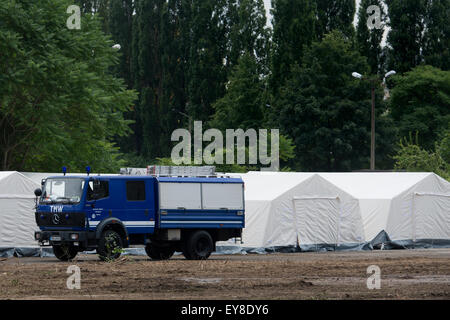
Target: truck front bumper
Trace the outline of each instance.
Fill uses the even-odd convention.
[[[76,246],[87,246],[88,241],[89,237],[89,233],[86,231],[35,231],[35,240],[39,242],[39,245],[43,246],[47,246],[64,244],[68,244]]]

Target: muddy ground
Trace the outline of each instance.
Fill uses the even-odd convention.
[[[429,299],[450,299],[450,249],[430,249],[426,250],[408,250],[356,252],[300,253],[257,255],[212,255],[208,261],[188,261],[179,255],[167,261],[152,261],[142,256],[124,256],[114,262],[102,262],[94,255],[80,255],[72,262],[60,262],[55,258],[0,258],[0,299],[227,299]],[[68,290],[66,284],[68,277],[67,268],[75,263],[81,270],[81,289]],[[378,265],[381,271],[381,288],[372,290],[367,289],[367,268],[371,265]]]

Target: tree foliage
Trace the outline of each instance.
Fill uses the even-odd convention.
[[[398,72],[402,73],[410,70],[421,63],[423,59],[421,49],[423,44],[424,24],[427,0],[412,0],[408,1],[398,0],[386,0],[389,9],[389,25],[391,29],[388,36],[388,42],[391,47],[389,55],[389,69],[394,69]]]
[[[368,168],[370,132],[370,83],[352,78],[352,71],[379,77],[389,68],[401,74],[388,80],[392,98],[387,103],[382,100],[383,93],[376,80],[376,149],[377,169],[392,169],[395,150],[405,148],[393,142],[418,131],[417,146],[428,153],[439,153],[443,160],[448,158],[449,89],[448,71],[450,60],[450,0],[361,0],[356,34],[353,24],[355,0],[272,0],[272,29],[267,27],[264,0],[99,0],[51,1],[11,0],[0,4],[0,154],[2,169],[57,170],[59,166],[69,164],[73,172],[89,164],[96,170],[113,171],[122,163],[133,166],[145,165],[157,159],[166,159],[171,153],[170,137],[174,129],[192,127],[194,120],[202,120],[205,130],[212,127],[220,129],[279,128],[282,164],[298,170],[337,171],[357,170]],[[382,11],[382,21],[387,21],[390,28],[387,47],[381,48],[383,30],[367,29],[368,5],[378,5]],[[71,4],[79,4],[83,13],[81,30],[66,29],[67,7]],[[222,166],[223,171],[259,168],[254,166]],[[135,93],[126,89],[136,89],[138,98],[134,106]],[[120,50],[110,49],[113,44],[120,44]]]
[[[401,73],[409,71],[413,68],[423,63],[429,64],[448,71],[450,58],[450,27],[448,23],[450,16],[450,0],[412,0],[408,1],[398,0],[386,0],[389,10],[389,25],[391,28],[388,38],[388,42],[391,47],[389,54],[389,68],[394,69]]]
[[[410,134],[409,139],[403,138],[399,144],[399,152],[394,156],[395,162],[395,170],[405,170],[411,172],[433,172],[449,180],[450,180],[450,163],[448,157],[448,153],[450,138],[450,134],[447,133],[446,138],[442,140],[441,145],[437,144],[435,151],[429,151],[425,150],[418,145],[418,140],[416,135],[415,142]]]
[[[347,39],[352,40],[355,32],[353,22],[356,9],[356,2],[353,0],[316,0],[317,14],[317,25],[316,30],[319,40],[325,35],[335,30],[338,30],[345,35]]]
[[[425,21],[424,22],[426,26],[424,35],[423,48],[424,61],[425,63],[436,67],[446,71],[450,70],[450,26],[449,22],[450,18],[450,0],[428,0],[427,5]]]
[[[358,13],[358,20],[356,34],[356,41],[357,47],[361,55],[366,56],[371,70],[371,74],[381,74],[383,70],[384,59],[383,52],[381,45],[384,31],[384,24],[383,22],[380,29],[375,28],[370,30],[367,25],[367,21],[369,17],[367,10],[371,5],[375,5],[379,7],[381,11],[381,22],[386,20],[386,13],[381,0],[361,0],[361,1]]]
[[[351,77],[351,73],[356,69],[366,73],[369,68],[364,57],[352,48],[352,44],[340,32],[336,31],[325,36],[321,42],[315,42],[305,53],[303,65],[294,67],[292,71],[293,76],[282,89],[279,103],[275,109],[274,116],[283,131],[293,138],[296,146],[296,159],[298,165],[294,168],[308,171],[344,171],[355,170],[368,167],[369,163],[370,139],[370,83],[359,81]],[[389,126],[386,125],[385,108],[381,100],[382,93],[377,89],[377,121],[379,125],[377,130],[378,146],[385,144],[390,138]],[[387,155],[380,154],[377,159],[381,159]]]
[[[117,63],[117,54],[111,47],[113,43],[101,30],[100,22],[92,15],[84,15],[81,22],[82,30],[69,30],[66,26],[66,20],[69,16],[66,12],[69,2],[64,0],[54,1],[14,0],[0,3],[0,127],[1,137],[0,152],[2,169],[56,171],[63,165],[68,165],[71,171],[81,170],[84,166],[89,164],[97,171],[110,171],[117,170],[119,153],[111,138],[129,133],[129,122],[124,120],[122,115],[131,105],[135,96],[134,92],[126,90],[123,81],[112,76],[109,72],[110,67]]]
[[[408,137],[411,132],[418,132],[418,144],[426,150],[432,150],[439,137],[447,128],[450,121],[450,72],[440,70],[430,66],[419,66],[402,76],[398,76],[394,80],[395,85],[391,92],[390,108],[401,138]]]
[[[209,126],[223,130],[230,128],[241,128],[245,130],[252,128],[258,129],[264,120],[264,108],[266,107],[264,102],[265,90],[265,84],[258,72],[258,65],[256,60],[251,54],[247,53],[240,58],[238,63],[230,76],[227,86],[226,94],[214,104],[215,113]]]
[[[289,77],[292,64],[301,64],[304,49],[310,45],[316,38],[316,6],[315,1],[311,0],[300,1],[278,0],[272,0],[273,27],[271,63],[271,88],[276,95],[278,88],[282,86]]]

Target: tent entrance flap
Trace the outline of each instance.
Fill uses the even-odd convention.
[[[294,209],[294,221],[297,237],[297,243],[299,246],[306,245],[311,245],[326,244],[339,245],[340,241],[339,237],[340,231],[340,198],[336,196],[334,197],[294,197],[293,201]]]
[[[450,239],[450,195],[443,194],[421,193],[415,193],[413,197],[412,231],[412,240],[414,241],[422,239]]]

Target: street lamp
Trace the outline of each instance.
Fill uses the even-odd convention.
[[[370,170],[375,171],[375,92],[376,84],[379,80],[378,76],[366,77],[356,72],[353,72],[352,75],[355,78],[362,80],[367,80],[371,82],[371,97],[372,101],[371,116],[371,147],[370,166]],[[383,85],[385,84],[386,78],[396,74],[396,73],[393,69],[385,74],[383,81]]]
[[[396,74],[396,71],[392,70],[386,73],[384,78],[383,81],[385,81],[385,79],[391,76]]]

